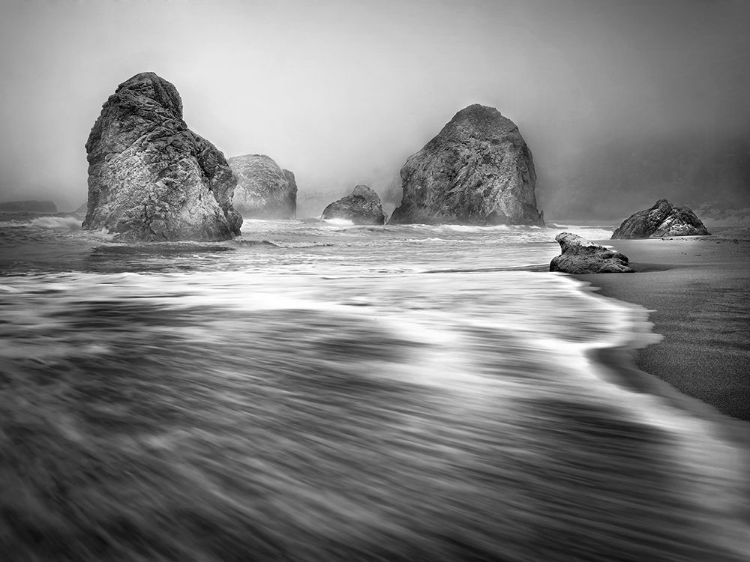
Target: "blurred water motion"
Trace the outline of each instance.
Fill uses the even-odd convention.
[[[219,249],[173,245],[162,250],[114,244],[69,230],[60,235],[69,259],[55,257],[48,233],[32,231],[37,249],[27,255],[5,247],[6,276],[0,277],[0,539],[1,560],[518,560],[743,560],[741,456],[704,421],[674,409],[657,398],[618,387],[603,378],[590,350],[652,342],[644,310],[597,297],[567,277],[518,269],[539,268],[557,251],[549,232],[486,230],[454,231],[433,227],[394,230],[250,223],[253,234]],[[33,245],[11,233],[19,248]]]

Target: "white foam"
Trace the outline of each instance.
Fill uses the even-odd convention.
[[[324,219],[324,223],[336,226],[354,226],[354,222],[350,220],[338,218],[331,219]]]
[[[51,229],[58,229],[77,230],[81,229],[81,220],[75,217],[68,216],[66,217],[58,217],[46,216],[33,219],[30,223],[31,225],[42,228]]]

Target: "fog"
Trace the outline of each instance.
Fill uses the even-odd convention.
[[[87,165],[84,144],[102,105],[119,84],[138,72],[153,71],[173,83],[181,94],[187,126],[215,144],[228,157],[251,153],[267,154],[297,175],[299,216],[318,213],[326,203],[364,182],[385,197],[387,211],[399,202],[398,172],[408,156],[421,148],[457,111],[473,102],[493,106],[517,123],[533,153],[539,177],[537,197],[547,219],[620,218],[666,195],[676,203],[724,211],[750,208],[750,25],[750,2],[725,0],[602,1],[596,0],[303,2],[173,1],[28,2],[9,0],[0,6],[0,113],[3,125],[0,141],[0,200],[53,199],[61,210],[73,210],[87,200]]]

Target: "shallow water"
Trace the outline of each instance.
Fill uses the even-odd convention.
[[[597,296],[571,277],[546,272],[549,260],[559,252],[553,236],[565,228],[419,226],[367,227],[321,223],[247,221],[241,238],[224,243],[117,244],[107,234],[81,231],[74,220],[50,217],[24,223],[0,222],[0,452],[0,550],[13,560],[744,560],[742,456],[708,423],[671,407],[658,398],[615,386],[591,358],[591,350],[616,346],[639,347],[655,341],[643,309]],[[572,230],[591,239],[609,237],[605,228],[577,227]]]

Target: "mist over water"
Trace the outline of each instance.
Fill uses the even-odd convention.
[[[744,1],[662,0],[654,3],[589,0],[418,1],[409,3],[327,0],[314,3],[284,0],[272,8],[233,0],[210,3],[191,0],[172,2],[25,2],[9,0],[0,5],[0,67],[8,78],[0,83],[0,113],[5,124],[0,141],[0,200],[53,199],[62,211],[71,211],[86,201],[87,164],[84,144],[103,104],[121,82],[138,73],[151,70],[173,83],[182,95],[186,124],[229,156],[266,154],[296,174],[303,216],[318,216],[325,205],[365,183],[387,199],[389,211],[399,203],[399,171],[408,157],[422,148],[461,109],[475,102],[495,107],[518,125],[533,154],[539,179],[537,198],[548,219],[620,220],[665,196],[678,205],[717,207],[717,212],[750,208],[748,185],[750,129],[748,61],[750,5]]]
[[[9,560],[743,560],[747,544],[741,520],[744,458],[706,422],[668,405],[662,399],[618,386],[590,352],[615,346],[640,347],[656,340],[643,309],[596,296],[570,277],[546,272],[549,259],[558,252],[553,230],[540,228],[432,226],[362,227],[323,223],[247,221],[241,238],[225,243],[118,244],[106,234],[72,229],[65,219],[0,225],[0,448],[1,549]],[[577,226],[579,233],[595,239],[609,229]]]

